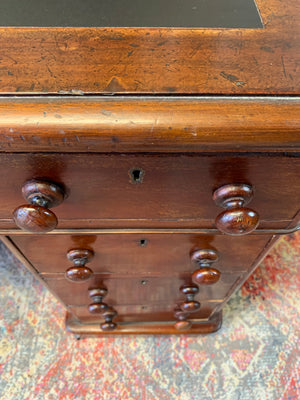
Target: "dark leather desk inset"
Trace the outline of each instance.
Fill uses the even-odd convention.
[[[2,0],[0,4],[0,26],[43,27],[171,27],[201,28],[202,27],[215,28],[262,28],[262,22],[254,0],[152,0],[148,3],[142,0],[32,0],[24,2],[23,0]]]
[[[221,327],[222,307],[253,271],[281,235],[293,232],[299,228],[300,190],[300,113],[298,64],[299,60],[299,16],[296,12],[298,0],[282,1],[256,1],[264,26],[253,2],[185,1],[184,12],[170,12],[183,6],[181,1],[161,2],[161,14],[155,13],[156,1],[132,15],[129,1],[120,2],[85,2],[42,2],[22,2],[18,1],[0,2],[1,87],[0,106],[0,166],[2,173],[0,192],[0,233],[3,241],[41,282],[63,303],[67,311],[66,328],[77,335],[210,333]],[[211,19],[202,11],[207,5]],[[56,9],[58,3],[62,9],[58,16]],[[98,12],[90,12],[97,4]]]

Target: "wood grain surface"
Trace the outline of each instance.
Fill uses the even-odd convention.
[[[171,152],[236,151],[287,151],[300,152],[300,101],[298,97],[251,98],[195,97],[122,97],[118,96],[114,98],[106,97],[51,97],[0,97],[0,152],[137,152]]]
[[[174,311],[174,304],[165,303],[151,305],[147,304],[135,305],[119,305],[113,308],[117,309],[118,315],[114,320],[117,322],[154,321],[174,321],[175,324]],[[83,323],[99,323],[104,321],[103,317],[98,314],[90,314],[87,306],[69,306],[68,309],[74,315]],[[220,306],[220,302],[214,302],[212,301],[207,303],[203,302],[201,304],[201,309],[193,315],[190,315],[191,318],[201,318],[205,319],[209,317],[216,308]]]
[[[113,335],[128,335],[132,334],[136,335],[155,334],[163,335],[168,334],[186,334],[190,335],[197,334],[206,334],[214,332],[221,328],[222,320],[222,311],[214,313],[211,319],[196,320],[188,331],[179,330],[174,327],[175,320],[165,321],[154,320],[149,323],[145,321],[126,322],[118,325],[117,329],[113,331]],[[86,337],[100,337],[112,335],[112,332],[102,332],[98,323],[81,322],[73,315],[67,312],[66,323],[67,331],[74,333],[78,339]],[[141,318],[141,314],[139,314],[139,318]],[[155,315],[153,315],[154,319]]]
[[[0,154],[0,168],[3,173],[0,189],[1,206],[0,219],[6,220],[12,218],[12,213],[15,208],[26,203],[22,195],[22,189],[24,182],[30,179],[43,178],[60,184],[66,189],[67,197],[62,204],[52,209],[59,221],[69,220],[71,227],[89,229],[91,220],[95,224],[96,219],[99,226],[110,228],[112,224],[118,223],[123,229],[136,226],[145,228],[155,220],[157,229],[163,224],[168,227],[168,223],[177,222],[177,227],[211,228],[215,227],[215,219],[224,209],[216,205],[212,197],[215,189],[230,183],[245,183],[254,187],[253,200],[246,206],[258,212],[262,227],[264,222],[277,221],[276,228],[285,227],[287,220],[291,220],[299,209],[300,181],[299,183],[300,157],[284,154],[267,155],[201,154],[102,154],[46,154]],[[145,172],[140,182],[133,181],[131,172],[135,168]],[[82,222],[74,226],[74,219]]]
[[[151,277],[136,273],[131,275],[127,274],[107,278],[101,274],[95,274],[89,281],[78,283],[74,283],[66,280],[62,274],[42,275],[48,286],[54,290],[59,298],[67,305],[84,305],[88,306],[91,302],[88,292],[88,290],[104,284],[108,290],[108,294],[105,299],[106,303],[114,307],[121,305],[147,305],[151,306],[156,304],[167,303],[174,306],[185,301],[185,297],[181,293],[179,289],[184,284],[191,284],[191,274],[187,273],[180,275],[174,275],[159,277]],[[241,278],[242,274],[236,273],[224,273],[217,284],[210,286],[204,285],[195,299],[200,302],[217,301],[222,302]]]
[[[222,273],[247,271],[251,266],[258,253],[262,252],[269,239],[268,235],[253,235],[237,237],[232,237],[224,235],[192,234],[194,233],[180,234],[149,234],[145,236],[137,234],[129,234],[75,235],[19,235],[14,237],[14,242],[26,257],[30,259],[40,273],[64,273],[72,264],[67,258],[67,254],[70,249],[91,249],[94,253],[94,258],[87,265],[96,273],[101,273],[108,277],[120,274],[125,276],[133,271],[144,274],[144,276],[154,276],[179,275],[185,273],[190,273],[199,268],[198,264],[191,260],[191,253],[196,250],[209,249],[217,251],[220,258],[213,265]]]

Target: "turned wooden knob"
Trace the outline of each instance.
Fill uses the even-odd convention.
[[[186,330],[190,328],[191,328],[192,324],[191,322],[187,320],[189,313],[183,311],[179,308],[176,308],[174,311],[174,317],[178,320],[175,324],[174,327],[178,330]]]
[[[186,299],[186,301],[181,304],[180,307],[182,311],[189,313],[195,312],[200,309],[200,304],[199,302],[194,300],[194,296],[199,292],[199,290],[198,286],[194,285],[183,285],[180,289],[181,292],[185,295]]]
[[[55,214],[51,211],[49,209],[57,206],[63,202],[65,195],[63,188],[57,183],[33,179],[25,183],[22,188],[22,195],[29,204],[22,205],[16,208],[13,213],[14,220],[18,227],[24,230],[35,233],[43,233],[48,232],[56,228],[58,222]]]
[[[112,321],[115,316],[117,316],[117,312],[111,307],[110,307],[102,314],[103,318],[104,316],[105,322],[100,325],[101,329],[104,331],[112,331],[116,329],[118,325],[113,322]]]
[[[88,307],[90,313],[95,314],[101,314],[109,308],[107,304],[103,302],[103,298],[107,295],[107,289],[103,287],[102,288],[92,289],[89,290],[89,295],[93,301]]]
[[[92,275],[93,271],[85,265],[91,261],[94,255],[93,251],[88,249],[72,249],[67,253],[67,257],[69,261],[73,262],[74,265],[66,270],[65,277],[69,280],[73,282],[80,282],[88,280]]]
[[[177,321],[174,326],[176,329],[181,331],[190,329],[192,327],[192,323],[191,322],[187,320],[182,320],[184,321]]]
[[[215,250],[211,249],[201,249],[196,251],[191,254],[191,260],[195,263],[197,263],[200,268],[194,271],[192,275],[192,279],[194,283],[199,284],[203,284],[208,285],[216,283],[219,279],[221,274],[217,269],[211,267],[212,264],[218,260],[218,254]]]
[[[213,199],[217,205],[226,209],[225,211],[218,215],[215,221],[217,228],[223,233],[231,235],[245,235],[255,230],[259,222],[259,215],[254,210],[244,207],[246,205],[253,199],[253,189],[250,185],[244,184],[229,184],[221,187],[214,191],[213,195]]]

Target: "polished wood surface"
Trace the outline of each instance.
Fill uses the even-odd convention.
[[[64,277],[63,273],[49,273],[48,267],[42,275],[48,285],[80,320],[83,323],[93,323],[98,322],[103,325],[103,329],[119,329],[113,324],[125,321],[160,321],[173,320],[174,329],[187,332],[191,330],[194,323],[177,324],[181,319],[174,317],[174,309],[180,307],[187,311],[185,322],[202,316],[208,317],[221,306],[241,282],[257,261],[258,247],[254,247],[260,242],[262,254],[269,245],[269,237],[253,236],[245,236],[234,238],[241,243],[236,248],[237,254],[228,254],[228,247],[232,240],[230,236],[216,236],[216,240],[223,244],[224,254],[231,262],[227,270],[219,267],[223,271],[219,280],[213,285],[192,286],[192,272],[195,268],[195,261],[189,260],[194,249],[203,249],[203,243],[212,243],[212,238],[203,235],[202,240],[197,236],[193,239],[191,234],[184,235],[166,236],[166,242],[163,235],[154,235],[143,239],[143,245],[146,241],[147,246],[141,246],[141,241],[133,236],[131,246],[126,233],[123,246],[120,238],[115,235],[104,235],[97,240],[111,255],[113,251],[112,242],[105,242],[105,238],[114,237],[113,241],[121,249],[126,249],[128,257],[127,271],[122,274],[122,263],[126,262],[125,254],[118,253],[119,258],[115,273],[95,273],[90,280],[80,283],[68,282]],[[36,251],[36,245],[40,248],[55,248],[63,236],[57,236],[57,242],[51,245],[51,241],[55,236],[24,236],[15,237],[17,243],[21,237],[18,247],[31,260],[35,260],[35,253],[40,255],[44,252]],[[72,243],[89,243],[95,255],[92,264],[96,264],[98,252],[95,238],[90,236],[70,238]],[[233,260],[241,261],[247,247],[253,254],[253,258],[247,268],[239,271],[235,269]],[[150,257],[165,262],[155,271],[155,261],[152,265],[141,263],[141,259],[146,260],[145,254],[136,259],[135,253],[147,250]],[[179,243],[186,243],[184,252],[186,263],[183,267],[179,258],[180,270],[176,274],[176,253],[180,247]],[[118,312],[118,316],[115,322],[103,319],[103,312],[108,304]],[[213,257],[215,265],[224,261],[222,248],[218,250],[219,258]],[[171,260],[161,260],[159,255],[169,253]],[[33,248],[31,253],[26,250],[26,243]],[[214,252],[206,250],[206,259]],[[249,251],[244,259],[249,262]],[[43,260],[47,260],[47,255],[43,254]],[[58,264],[52,257],[51,262]],[[162,251],[162,242],[166,249]],[[177,237],[178,243],[172,241]],[[93,304],[89,301],[93,296]],[[41,240],[48,243],[43,245]],[[111,265],[106,264],[109,270]],[[105,303],[102,302],[105,294]],[[64,250],[63,260],[66,254]],[[98,313],[94,314],[95,309]]]
[[[90,279],[90,278],[93,274],[93,272],[89,267],[85,266],[75,266],[68,268],[65,272],[65,277],[70,281],[75,282],[79,282],[79,283]]]
[[[140,97],[123,96],[107,97],[41,97],[0,97],[0,152],[7,152],[122,152],[189,152],[236,151],[299,152],[300,146],[299,134],[300,124],[300,97],[174,97],[170,96]]]
[[[180,303],[179,308],[183,311],[187,313],[193,313],[199,310],[201,305],[196,299],[195,301],[195,296],[199,293],[199,289],[197,285],[189,284],[191,285],[184,285],[180,287],[180,291],[186,298],[184,302]]]
[[[117,335],[121,332],[126,333],[134,333],[136,328],[133,322],[151,322],[151,325],[145,325],[138,329],[137,333],[152,334],[152,333],[169,334],[174,332],[175,328],[170,327],[169,323],[162,324],[163,321],[173,321],[174,316],[173,313],[174,305],[169,303],[166,304],[161,302],[159,304],[147,305],[143,304],[139,305],[121,305],[117,307],[119,314],[115,320],[120,324],[124,322],[130,322],[132,326],[123,328],[117,331]],[[71,330],[84,329],[86,332],[90,330],[99,332],[99,323],[104,321],[102,316],[90,314],[88,307],[85,305],[80,307],[76,306],[68,307],[72,315],[68,314],[68,329]],[[206,333],[219,329],[221,325],[221,312],[215,312],[211,321],[207,322],[207,318],[218,308],[220,308],[221,302],[202,302],[202,306],[200,310],[194,314],[194,318],[205,319],[200,323],[203,330],[199,330],[199,321],[197,321],[197,329],[194,327],[192,332],[197,333],[201,332]],[[59,301],[62,300],[57,294],[56,290],[49,287],[45,281],[28,260],[24,256],[9,238],[2,236],[1,239],[27,268],[33,273],[38,280],[46,286]],[[155,321],[160,321],[159,325],[153,321],[153,315],[155,315]],[[213,325],[213,330],[210,329]],[[79,319],[82,321],[80,324]]]
[[[179,321],[174,324],[176,325],[174,325],[177,330],[181,331],[185,331],[191,328],[192,326],[192,325],[191,321],[183,320],[181,321]]]
[[[221,275],[220,271],[215,268],[211,268],[213,264],[219,260],[219,256],[216,250],[212,249],[198,249],[200,250],[193,251],[191,255],[191,259],[193,263],[197,265],[198,269],[195,270],[192,274],[192,280],[195,284],[200,285],[208,285],[215,284],[219,280]]]
[[[52,211],[47,209],[47,208],[36,205],[26,205],[26,204],[16,208],[12,214],[16,225],[23,230],[34,233],[45,233],[54,230],[57,226],[58,221],[56,215]]]
[[[248,234],[255,230],[259,223],[259,216],[257,212],[244,206],[247,204],[253,199],[254,191],[252,186],[242,183],[234,183],[230,184],[227,184],[215,190],[213,194],[213,199],[217,205],[226,209],[216,217],[216,227],[223,233],[231,235],[241,235]]]
[[[142,302],[138,305],[118,305],[116,308],[119,315],[116,320],[120,326],[124,322],[130,322],[131,326],[122,327],[117,329],[116,333],[125,334],[131,332],[150,334],[154,333],[171,334],[177,330],[174,325],[176,324],[176,319],[174,319],[174,304],[166,303],[162,301],[158,303],[146,304]],[[74,287],[81,286],[81,292],[87,291],[87,295],[82,306],[75,306],[68,307],[72,314],[77,316],[75,319],[69,315],[68,320],[69,329],[75,332],[93,332],[97,336],[100,331],[99,323],[103,321],[102,316],[90,314],[88,309],[89,297],[88,286],[85,284],[78,285],[69,283]],[[229,290],[225,299],[212,301],[208,292],[209,300],[201,299],[201,309],[193,315],[193,318],[207,319],[213,313],[214,315],[210,321],[204,320],[200,323],[203,328],[214,321],[216,316],[218,316],[218,324],[213,326],[216,331],[220,326],[221,321],[220,314],[217,310],[227,301],[234,289],[239,287],[264,256],[277,239],[274,236],[269,243],[256,259],[251,269],[243,275],[242,279],[238,280],[236,285]],[[29,269],[53,292],[55,296],[59,296],[58,288],[61,287],[65,294],[69,292],[68,285],[64,285],[63,279],[52,279],[52,284],[50,288],[42,277],[31,265],[20,251],[13,244],[8,238],[2,238],[5,242],[14,252],[19,259],[28,266]],[[187,331],[180,331],[183,333],[195,333],[204,332],[208,333],[212,330],[199,330],[199,320],[195,325],[194,320],[192,327]],[[151,323],[144,325],[141,329],[139,324],[133,324],[138,321]],[[94,288],[99,288],[99,282],[95,282]],[[240,237],[241,241],[251,237]],[[172,321],[169,324],[162,321]],[[121,288],[124,279],[120,282]],[[70,299],[74,297],[71,292]],[[154,321],[160,321],[162,322],[158,324]],[[62,287],[58,282],[62,282]],[[143,289],[147,286],[143,284]],[[228,236],[227,239],[232,239]],[[58,297],[61,302],[61,297]]]
[[[34,94],[102,94],[131,93],[176,94],[182,93],[197,94],[299,94],[299,75],[298,71],[300,38],[298,0],[256,0],[264,25],[264,29],[211,29],[107,28],[0,28],[1,65],[1,92],[11,94],[29,93]]]
[[[222,312],[219,311],[215,313],[211,319],[197,320],[193,323],[189,330],[178,330],[174,325],[172,320],[168,322],[162,321],[161,323],[152,320],[151,323],[140,322],[135,320],[133,323],[128,323],[118,324],[117,329],[113,331],[113,335],[142,334],[158,334],[162,335],[167,334],[206,334],[214,332],[221,328],[222,320]],[[68,312],[66,319],[66,326],[68,331],[76,335],[78,339],[85,337],[99,337],[110,335],[110,331],[106,332],[101,329],[99,324],[92,324],[81,322]]]
[[[36,179],[32,179],[24,183],[22,190],[22,194],[24,198],[28,203],[33,204],[39,205],[44,207],[51,208],[56,207],[63,202],[66,196],[64,189],[62,186],[54,182]]]
[[[63,202],[65,195],[63,188],[59,185],[55,183],[46,181],[33,179],[26,182],[25,183],[22,188],[22,194],[25,199],[30,205],[26,204],[18,207],[13,211],[13,216],[17,226],[26,231],[34,233],[43,233],[51,231],[55,229],[58,223],[56,215],[51,211],[49,209],[57,206]]]
[[[114,308],[110,307],[108,309],[104,311],[102,315],[104,319],[105,322],[100,325],[101,330],[105,332],[113,331],[117,328],[117,324],[113,322],[113,320],[117,315],[118,314]]]
[[[75,265],[80,266],[84,265],[89,262],[94,258],[94,252],[89,249],[79,248],[74,249],[68,250],[67,255],[66,253],[66,258],[70,261]]]
[[[31,178],[45,178],[63,184],[67,190],[68,198],[54,210],[59,222],[65,222],[65,226],[79,219],[84,222],[74,224],[76,228],[87,228],[97,220],[99,226],[108,228],[117,223],[126,228],[137,226],[145,228],[154,221],[157,228],[161,226],[176,223],[182,227],[215,227],[215,219],[221,210],[213,201],[213,191],[225,184],[247,183],[254,187],[254,195],[250,207],[260,215],[260,227],[269,221],[276,221],[275,228],[285,227],[299,209],[300,175],[300,158],[289,154],[274,155],[240,154],[231,155],[221,154],[178,154],[174,155],[156,154],[34,154],[0,154],[0,167],[3,172],[0,194],[2,201],[0,212],[0,221],[6,222],[11,219],[13,210],[23,202],[21,191],[24,182]],[[140,168],[145,172],[142,182],[132,182],[130,172],[134,168]]]
[[[219,257],[218,252],[213,249],[199,249],[191,253],[191,261],[199,267],[192,274],[192,280],[195,284],[200,285],[210,285],[215,283],[219,280],[221,275],[220,271],[215,268],[211,268],[213,264],[218,261]]]
[[[228,273],[238,273],[246,271],[250,268],[258,253],[262,252],[269,239],[268,235],[255,235],[237,237],[233,238],[229,236],[221,235],[198,234],[188,233],[184,234],[173,231],[168,234],[150,234],[143,236],[136,233],[89,235],[25,235],[14,236],[14,242],[28,259],[30,259],[39,271],[49,275],[57,273],[63,274],[69,266],[66,257],[67,251],[76,247],[87,248],[94,252],[94,259],[87,265],[96,273],[100,273],[107,277],[121,274],[125,276],[134,272],[149,276],[167,276],[185,273],[191,276],[194,271],[200,267],[190,260],[190,252],[203,249],[217,250],[220,258],[214,264],[214,268],[218,269],[221,274]],[[147,245],[141,245],[141,241],[147,241]]]
[[[90,268],[85,265],[92,260],[94,256],[94,252],[89,249],[83,249],[72,249],[68,251],[66,255],[69,261],[71,261],[74,265],[66,269],[65,273],[65,277],[69,280],[73,282],[81,282],[87,280],[92,276],[93,272]]]
[[[187,273],[177,274],[171,274],[168,276],[153,276],[136,272],[135,274],[115,275],[94,274],[90,280],[79,283],[74,283],[67,280],[62,275],[56,274],[48,275],[43,273],[43,277],[47,283],[57,294],[66,305],[81,306],[90,304],[89,290],[104,285],[108,288],[108,293],[105,299],[105,303],[117,309],[117,305],[146,305],[151,307],[156,304],[171,304],[174,310],[176,305],[183,303],[185,299],[184,295],[180,292],[180,287],[185,284],[192,285],[191,274]],[[195,297],[195,301],[202,302],[215,301],[223,302],[226,297],[243,276],[243,273],[238,273],[232,272],[222,274],[220,280],[214,285],[204,285]]]
[[[212,265],[219,260],[219,255],[217,251],[213,249],[207,249],[199,249],[191,253],[191,261],[197,265],[201,267],[208,267]]]
[[[89,304],[88,309],[91,314],[101,314],[108,309],[109,306],[105,303],[104,304],[103,299],[107,294],[107,290],[108,289],[103,286],[102,287],[89,290],[89,295],[93,302]]]
[[[118,314],[115,318],[115,322],[119,323],[126,322],[132,323],[136,321],[144,322],[159,321],[173,321],[175,325],[178,318],[174,311],[178,307],[169,302],[169,303],[161,302],[156,304],[123,305],[121,304],[113,307],[117,310]],[[80,322],[95,324],[104,322],[103,314],[91,314],[88,307],[85,305],[80,306],[68,306],[68,311],[74,315]],[[201,308],[196,312],[192,314],[183,313],[180,309],[180,311],[191,319],[207,319],[223,304],[219,302],[210,301],[208,302],[201,302]]]
[[[257,0],[262,17],[263,29],[33,28],[0,28],[0,168],[2,175],[0,190],[0,227],[12,236],[3,240],[68,309],[67,328],[77,335],[93,335],[158,333],[162,334],[205,333],[217,330],[221,324],[221,308],[267,253],[278,237],[269,235],[296,224],[299,213],[300,183],[300,77],[298,69],[300,54],[300,32],[298,0]],[[48,189],[41,195],[46,185],[25,186],[34,179],[43,182],[55,182],[63,189],[54,215],[50,209],[54,204]],[[29,230],[36,224],[44,232],[55,227],[58,219],[58,231],[36,235],[16,229],[18,225]],[[28,189],[25,207],[21,187]],[[15,215],[17,225],[13,221],[13,210],[21,211]]]
[[[174,317],[175,317],[177,321],[174,325],[174,327],[178,330],[187,330],[191,328],[192,324],[193,323],[189,320],[187,319],[190,317],[190,313],[188,313],[184,311],[182,311],[180,307],[176,307],[174,311]]]
[[[192,278],[193,282],[199,285],[208,285],[215,284],[220,278],[221,273],[217,269],[209,267],[210,268],[205,267],[204,268],[200,268],[194,271],[192,275]]]

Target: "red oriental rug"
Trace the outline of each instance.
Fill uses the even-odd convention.
[[[300,290],[299,268],[300,264],[300,232],[280,240],[265,260],[225,308],[223,327],[216,333],[205,336],[133,336],[112,338],[75,340],[64,328],[64,309],[11,254],[4,246],[0,247],[1,316],[0,321],[0,400],[7,400],[176,400],[300,400],[299,314],[300,308],[299,296]]]

